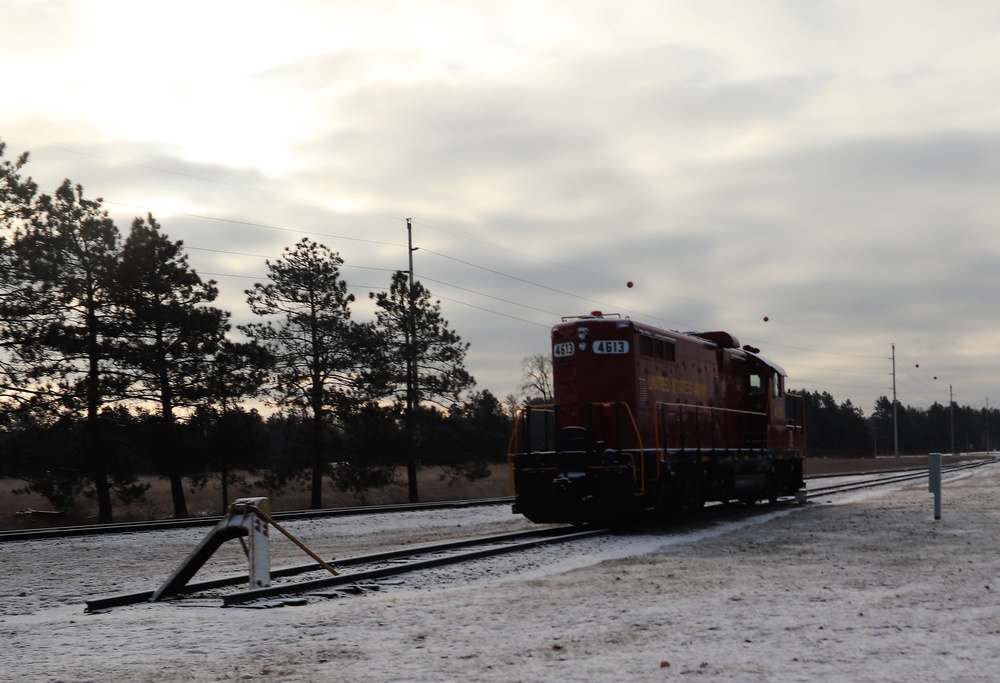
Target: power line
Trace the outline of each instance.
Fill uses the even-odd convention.
[[[550,325],[539,323],[499,312],[457,300],[447,298],[442,296],[437,298],[454,303],[462,305],[479,310],[522,322],[532,325],[548,329]]]
[[[604,307],[618,308],[624,312],[641,315],[683,327],[683,324],[643,313],[619,307],[615,305],[555,288],[535,282],[461,259],[443,254],[430,249],[421,248],[425,251],[443,258],[504,277],[509,279],[527,284],[556,293],[584,301]]]
[[[557,313],[538,308],[525,304],[512,301],[467,288],[437,280],[421,276],[421,280],[457,289],[505,303],[547,314],[556,317],[560,317]]]
[[[195,180],[328,207],[327,202],[179,171],[121,160],[101,155],[50,145],[19,140],[29,144],[142,169],[189,178]],[[564,296],[646,317],[683,328],[695,327],[650,314],[624,309],[612,304],[539,283],[531,280],[429,249],[425,247],[424,251],[458,263]],[[216,217],[175,211],[171,215],[292,233],[399,248],[405,247],[401,243],[291,228],[243,220]],[[417,223],[427,228],[551,265],[611,281],[618,280],[607,275],[531,254],[425,223]],[[769,342],[760,342],[772,347],[791,349],[813,353],[871,360],[883,360],[879,357],[807,348]],[[527,309],[555,316],[552,312],[441,281],[427,279],[433,282]],[[655,293],[722,310],[732,310],[703,301],[679,296],[672,292],[663,292],[647,287],[642,287]],[[401,217],[360,209],[347,209],[349,213],[372,215],[396,221],[406,220]],[[485,308],[458,301],[453,301],[469,307],[536,325],[539,324]],[[231,251],[198,247],[188,249],[262,258],[268,257]],[[349,267],[393,272],[398,269],[380,268],[368,266],[347,266]],[[220,277],[234,277],[250,279],[261,279],[237,274],[215,274]],[[119,202],[106,202],[110,205],[149,209]],[[849,370],[835,370],[827,368],[825,372],[852,372]]]
[[[96,154],[19,139],[23,143],[99,159],[128,166],[174,175],[294,200],[326,206],[326,202],[264,189],[149,165],[135,163]],[[427,228],[499,249],[571,270],[612,281],[618,280],[609,276],[509,248],[503,245],[475,238],[426,223],[417,223]],[[218,218],[182,212],[171,212],[176,215],[284,231],[391,246],[402,247],[401,244],[291,229],[239,220]],[[521,279],[521,281],[558,293],[600,305],[615,307],[615,305],[591,299]],[[629,313],[641,315],[680,327],[696,327],[646,313],[622,309]],[[682,297],[673,293],[657,292],[660,294],[723,310],[731,310],[704,301]],[[360,209],[348,209],[349,212],[360,213],[398,220],[406,220],[401,217]],[[457,259],[453,259],[468,265],[481,268],[507,277],[518,278]],[[429,252],[447,258],[452,258],[425,248]],[[123,203],[107,202],[118,206],[131,206]],[[145,208],[132,205],[132,208]]]

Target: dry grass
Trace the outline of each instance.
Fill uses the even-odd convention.
[[[97,502],[80,496],[72,508],[56,513],[48,501],[36,494],[14,494],[13,490],[24,486],[23,482],[10,479],[0,479],[0,529],[13,529],[93,523],[97,514]],[[436,467],[421,471],[418,480],[418,493],[422,502],[498,497],[511,494],[506,464],[492,464],[490,477],[472,482],[463,480],[452,483]],[[123,506],[115,505],[115,521],[134,521],[170,518],[173,512],[169,484],[164,478],[142,477],[141,481],[152,484],[143,502]],[[371,490],[361,497],[338,491],[328,482],[323,494],[324,505],[328,507],[405,503],[409,499],[403,471],[400,482],[378,490]],[[189,515],[194,516],[210,516],[223,514],[221,489],[217,480],[212,480],[202,489],[187,488],[185,492]],[[310,493],[303,487],[278,496],[270,496],[271,511],[280,511],[309,509]],[[267,492],[250,488],[238,490],[231,486],[229,493],[230,503],[240,497],[267,496]]]

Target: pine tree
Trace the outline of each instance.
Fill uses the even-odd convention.
[[[18,350],[26,337],[25,329],[30,327],[39,305],[39,301],[17,249],[17,244],[30,224],[34,209],[37,187],[31,180],[22,178],[21,172],[28,160],[28,154],[24,153],[15,161],[4,159],[6,145],[0,139],[0,415],[14,419],[14,414],[30,406],[33,395],[23,374],[27,368],[18,356]]]
[[[52,419],[82,414],[84,471],[96,494],[101,522],[112,521],[111,485],[100,419],[101,410],[117,396],[117,386],[110,372],[111,341],[117,333],[119,317],[110,293],[116,275],[119,241],[117,229],[103,208],[101,200],[85,199],[83,189],[66,181],[52,194],[40,195],[13,237],[9,252],[13,290],[4,300],[5,337],[20,372],[21,398]],[[74,486],[64,482],[54,487],[70,491]],[[72,472],[64,467],[56,471]]]
[[[388,344],[388,384],[398,400],[406,403],[405,417],[410,438],[410,452],[407,458],[408,489],[410,502],[417,502],[418,496],[416,476],[419,445],[416,430],[416,421],[423,401],[435,404],[447,410],[460,401],[462,393],[475,385],[475,381],[463,365],[468,346],[448,325],[441,312],[440,301],[433,301],[430,292],[419,282],[410,285],[408,272],[398,271],[393,275],[389,291],[370,294],[377,306],[376,327]]]
[[[378,365],[372,360],[379,346],[373,342],[372,327],[351,321],[350,306],[356,298],[347,292],[347,284],[340,276],[341,257],[324,246],[304,237],[294,248],[286,248],[280,260],[267,262],[269,282],[246,291],[251,312],[268,320],[239,327],[247,336],[263,345],[271,354],[275,363],[271,391],[279,405],[307,415],[311,426],[310,443],[312,472],[311,485],[311,506],[321,508],[323,478],[334,458],[329,456],[329,429],[342,427],[342,417],[373,397],[372,372]]]
[[[223,343],[228,328],[229,313],[208,305],[216,299],[218,292],[214,280],[204,281],[189,265],[181,241],[173,242],[161,232],[160,226],[150,214],[146,220],[136,217],[123,247],[117,282],[117,300],[125,314],[116,354],[128,385],[129,399],[156,404],[161,433],[155,444],[159,461],[170,481],[175,517],[186,517],[188,513],[183,488],[183,477],[188,463],[177,443],[175,426],[181,411],[196,407],[205,401],[211,390],[213,359]]]

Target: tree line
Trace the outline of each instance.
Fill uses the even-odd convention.
[[[1000,427],[1000,413],[995,409],[978,409],[951,403],[948,407],[936,402],[927,409],[897,404],[894,412],[892,400],[885,396],[878,397],[870,417],[865,417],[864,412],[849,400],[839,404],[830,393],[801,390],[795,393],[804,401],[808,454],[812,456],[861,457],[894,455],[897,451],[901,455],[925,455],[932,452],[955,453],[984,451],[998,447],[997,432]]]
[[[209,474],[221,477],[224,493],[235,471],[277,491],[305,478],[313,507],[322,507],[323,485],[333,471],[338,488],[359,491],[391,482],[401,461],[444,466],[453,476],[482,477],[486,461],[502,457],[509,427],[508,413],[488,391],[472,392],[476,382],[463,366],[468,346],[450,326],[430,292],[403,270],[393,274],[387,291],[369,293],[376,310],[374,321],[356,322],[350,309],[355,300],[341,275],[342,257],[307,237],[267,264],[268,278],[244,292],[255,321],[232,329],[230,312],[216,308],[217,282],[203,279],[189,264],[181,241],[172,241],[152,215],[136,218],[123,236],[98,199],[87,199],[82,187],[65,180],[53,193],[42,192],[24,172],[29,154],[8,160],[0,143],[0,475],[15,476],[62,508],[80,494],[96,498],[101,522],[111,521],[114,503],[134,501],[145,492],[138,475],[155,473],[169,479],[175,516],[187,516],[184,481],[203,482]],[[275,412],[264,418],[254,405],[269,405]],[[410,482],[411,498],[416,499],[416,481]]]

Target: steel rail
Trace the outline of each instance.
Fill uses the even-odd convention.
[[[202,517],[84,525],[22,529],[0,530],[0,543],[14,541],[63,538],[94,535],[125,533],[138,533],[152,531],[215,526],[224,516],[207,516]],[[480,499],[428,502],[424,503],[328,508],[317,510],[299,510],[271,513],[276,520],[298,520],[368,514],[389,514],[399,512],[509,504],[514,502],[514,497],[495,497]],[[866,476],[884,472],[913,472],[926,474],[926,467],[891,470],[877,470],[838,474],[834,473],[808,476],[805,480],[852,476]],[[965,464],[973,466],[997,462],[997,457]]]
[[[254,595],[242,601],[290,594],[338,585],[347,585],[372,578],[379,571],[385,576],[443,564],[459,562],[537,546],[607,533],[607,529],[588,529],[581,531],[578,527],[560,526],[472,538],[394,550],[328,561],[337,568],[369,565],[409,558],[420,557],[491,544],[508,544],[450,556],[441,556],[390,567],[328,577],[325,586],[315,586],[324,579],[299,583],[291,583],[243,592],[235,595]],[[92,612],[149,601],[155,591],[150,590],[87,601],[85,611]],[[240,574],[186,585],[178,591],[178,595],[188,595],[248,583],[248,574]],[[284,578],[321,570],[319,562],[271,570],[271,578]],[[274,591],[270,596],[260,593],[269,590]],[[342,580],[329,583],[329,579]],[[241,601],[234,598],[233,605]],[[312,585],[311,590],[302,587]]]
[[[0,531],[0,542],[77,537],[82,536],[142,532],[215,526],[224,516],[203,517],[71,526],[10,530]],[[272,513],[272,517],[280,521],[314,519],[342,516],[352,516],[368,514],[386,514],[402,512],[509,504],[513,503],[513,497],[495,497],[492,498],[400,504],[288,511]]]
[[[874,478],[875,472],[860,473],[856,475],[841,475],[845,476],[867,476],[872,478],[841,484],[807,490],[807,500],[821,495],[828,495],[847,492],[880,486],[924,479],[928,478],[928,468],[925,467],[910,471],[898,471],[892,476]],[[995,460],[986,460],[967,463],[960,463],[949,465],[942,469],[945,474],[976,468],[997,462]]]
[[[567,542],[607,534],[611,530],[604,528],[575,530],[571,527],[558,534],[546,536],[538,536],[525,540],[508,542],[500,545],[447,555],[439,555],[440,549],[419,553],[431,557],[334,576],[327,576],[313,580],[244,591],[223,596],[223,605],[227,607],[269,598],[306,593],[339,586],[344,586],[402,574],[530,549],[544,545]],[[395,560],[416,556],[408,551],[402,551]],[[452,544],[451,550],[458,550],[464,546]],[[490,541],[478,541],[473,545],[481,545]]]
[[[473,538],[329,561],[338,567],[373,565],[409,558],[431,557],[391,566],[385,566],[303,582],[281,584],[265,588],[235,592],[222,597],[223,606],[233,606],[279,597],[323,590],[420,570],[528,549],[546,544],[586,538],[611,533],[610,529],[562,526],[550,528]],[[859,481],[815,489],[807,492],[807,499],[857,490],[919,480],[929,476],[925,469],[905,472],[896,471],[892,476],[873,477]],[[135,593],[91,600],[86,603],[86,612],[96,612],[114,607],[150,601],[153,591]],[[189,584],[178,590],[178,597],[248,583],[248,576],[244,574]],[[319,562],[271,570],[271,578],[284,578],[321,570]],[[946,466],[945,473],[952,473],[998,462],[994,459]],[[442,553],[491,544],[499,545],[448,555]],[[870,476],[878,472],[868,472],[843,476]],[[492,504],[508,502],[503,499],[490,499]],[[323,515],[325,511],[308,511],[312,515]]]

